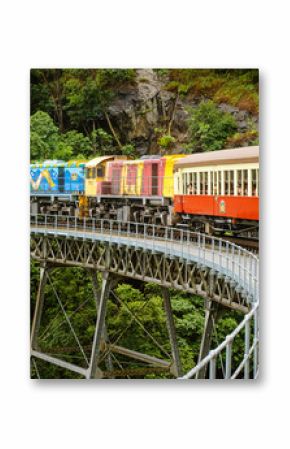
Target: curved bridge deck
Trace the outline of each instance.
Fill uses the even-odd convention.
[[[127,223],[111,220],[88,219],[81,222],[74,217],[44,216],[31,216],[31,254],[36,260],[70,266],[81,266],[145,281],[151,281],[161,285],[194,293],[215,302],[246,314],[250,312],[249,319],[256,318],[250,310],[257,307],[259,295],[258,288],[259,261],[256,255],[234,244],[221,239],[193,232],[151,224]]]
[[[154,255],[162,255],[166,258],[173,260],[178,259],[181,264],[195,264],[197,268],[210,269],[212,274],[231,283],[231,288],[235,288],[250,304],[258,299],[258,289],[259,261],[256,255],[232,243],[216,238],[193,232],[160,226],[134,223],[126,223],[110,220],[91,220],[80,224],[74,217],[44,217],[32,217],[31,228],[31,233],[46,236],[52,236],[76,241],[99,242],[112,246],[117,250],[123,247],[136,250],[141,250]],[[60,261],[72,262],[69,257],[71,253],[67,250]],[[89,257],[88,261],[94,262]]]

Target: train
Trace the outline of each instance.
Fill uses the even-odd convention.
[[[231,235],[258,238],[259,220],[259,146],[250,146],[188,155],[184,154],[144,156],[139,159],[131,159],[121,155],[99,156],[89,161],[74,161],[48,160],[41,163],[30,164],[30,201],[32,214],[51,214],[75,216],[79,219],[94,218],[114,219],[124,222],[130,221],[168,226],[178,226],[212,235]]]

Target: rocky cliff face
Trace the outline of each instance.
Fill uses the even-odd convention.
[[[173,153],[178,153],[182,152],[182,147],[189,142],[189,138],[187,122],[188,114],[187,107],[195,107],[205,98],[201,96],[195,97],[191,95],[180,96],[166,89],[167,80],[163,77],[158,77],[157,73],[151,69],[140,69],[136,71],[136,79],[134,85],[126,86],[119,90],[118,95],[109,108],[109,113],[111,120],[119,134],[122,142],[131,142],[135,144],[137,150],[140,155],[149,154],[158,154],[161,150],[157,142],[158,138],[158,130],[162,130],[166,133],[170,126],[171,135],[176,139],[170,151]],[[251,122],[251,127],[258,127],[258,117],[252,115],[248,112],[237,108],[225,103],[223,103],[218,106],[221,110],[231,113],[235,118],[238,126],[238,132],[244,132],[248,130]],[[248,145],[247,140],[242,144]]]

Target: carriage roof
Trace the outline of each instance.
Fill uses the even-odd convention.
[[[185,168],[197,166],[209,165],[230,164],[240,163],[259,162],[259,146],[248,146],[250,147],[245,147],[230,149],[198,153],[193,154],[175,161],[175,169],[181,168]]]

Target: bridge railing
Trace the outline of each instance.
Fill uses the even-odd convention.
[[[248,379],[257,379],[259,372],[259,318],[258,314],[259,310],[259,303],[256,303],[248,314],[244,318],[242,322],[236,327],[232,333],[228,335],[224,341],[217,347],[209,352],[209,354],[200,361],[197,365],[181,378],[182,379],[198,378],[198,376],[201,370],[206,370],[206,378],[213,379],[217,378],[217,367],[220,360],[221,367],[219,370],[223,372],[218,378],[231,379],[241,378]],[[235,339],[243,333],[244,333],[243,357],[241,361],[234,371],[232,370],[233,346]]]
[[[137,246],[142,242],[142,246],[152,251],[161,251],[172,257],[179,257],[189,260],[194,260],[217,271],[229,277],[233,285],[241,289],[241,293],[252,303],[258,301],[259,275],[259,261],[257,255],[231,242],[215,237],[187,230],[154,224],[127,222],[117,220],[88,218],[80,219],[76,217],[52,215],[41,215],[31,215],[31,227],[40,229],[44,232],[53,232],[64,233],[69,231],[81,238],[87,238],[98,234],[115,243],[130,239],[130,244]]]
[[[105,219],[79,219],[75,216],[39,215],[31,215],[31,229],[45,234],[72,235],[78,238],[95,238],[109,242],[144,247],[152,251],[161,251],[170,257],[179,257],[189,260],[193,260],[210,267],[220,273],[225,273],[236,288],[241,288],[251,305],[251,310],[231,334],[217,347],[209,352],[195,367],[182,377],[181,379],[198,378],[201,371],[206,372],[206,377],[213,379],[217,377],[222,377],[226,379],[245,378],[257,378],[258,374],[259,330],[258,320],[259,300],[258,282],[259,268],[259,259],[256,255],[233,243],[222,239],[182,229],[152,224],[127,222]],[[244,335],[243,357],[238,367],[232,370],[233,346],[236,338]]]

